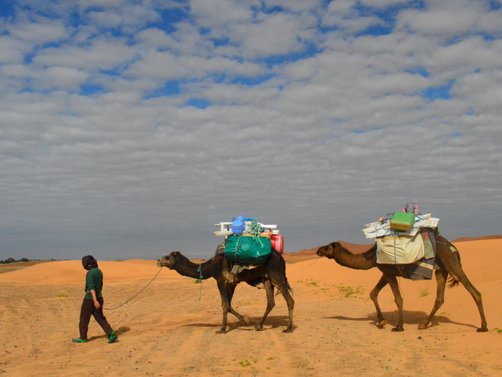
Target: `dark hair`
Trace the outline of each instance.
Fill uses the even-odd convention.
[[[82,258],[82,264],[84,268],[84,269],[89,270],[92,268],[98,267],[98,263],[96,259],[91,255],[87,255],[83,257]]]

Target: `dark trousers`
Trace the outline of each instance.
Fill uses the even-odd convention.
[[[108,337],[113,330],[107,321],[105,315],[104,317],[102,309],[103,303],[103,298],[99,297],[98,300],[102,306],[99,310],[95,309],[93,299],[84,299],[81,308],[79,328],[80,334],[80,338],[87,340],[87,335],[89,322],[92,315],[105,332]]]

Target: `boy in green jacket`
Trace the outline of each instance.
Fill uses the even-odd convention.
[[[83,343],[88,342],[87,333],[91,315],[93,315],[95,319],[105,332],[109,343],[113,343],[117,340],[117,336],[107,321],[102,311],[103,303],[102,291],[103,281],[103,275],[98,266],[97,260],[91,255],[87,255],[82,258],[82,265],[87,271],[85,285],[85,294],[81,308],[79,328],[80,333],[80,337],[72,339],[73,342],[78,343]]]

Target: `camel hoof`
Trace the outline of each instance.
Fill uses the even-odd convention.
[[[263,326],[259,324],[258,324],[256,325],[255,326],[255,330],[258,331],[263,331]]]
[[[226,329],[221,329],[219,330],[218,330],[214,333],[219,334],[226,334]]]
[[[395,327],[390,331],[396,332],[400,332],[404,331],[404,328],[401,326],[397,326]]]
[[[386,324],[387,323],[386,320],[381,320],[376,323],[376,327],[380,329],[384,328],[384,327]]]
[[[419,330],[422,330],[427,329],[428,325],[426,324],[419,324],[418,327]]]
[[[247,325],[249,324],[249,317],[245,316],[243,316],[239,319],[242,324]]]
[[[284,330],[283,329],[283,333],[292,333],[293,332],[293,328],[288,328]]]
[[[488,332],[488,328],[486,327],[480,327],[482,328],[478,328],[477,331],[477,332],[481,333],[482,332]]]

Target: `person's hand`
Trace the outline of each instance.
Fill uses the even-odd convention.
[[[96,310],[99,310],[101,307],[101,303],[100,305],[99,301],[95,300],[94,302],[94,306]]]

